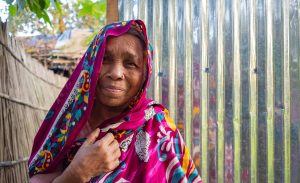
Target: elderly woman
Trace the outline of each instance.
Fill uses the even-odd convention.
[[[31,156],[28,162],[29,166],[30,182],[70,182],[74,183],[79,182],[202,182],[200,178],[181,136],[174,123],[169,117],[167,109],[152,100],[146,99],[146,90],[148,86],[151,73],[151,52],[148,47],[148,42],[145,24],[140,20],[130,20],[132,21],[115,23],[105,26],[94,39],[53,105],[46,116],[35,138]]]

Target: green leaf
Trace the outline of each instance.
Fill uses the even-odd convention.
[[[50,2],[52,1],[48,0],[44,0],[45,4],[45,8],[43,9],[48,9],[50,5]]]
[[[40,10],[43,9],[41,8],[42,4],[41,5],[39,1],[41,0],[28,0],[27,2],[31,1],[33,6]]]
[[[36,3],[36,5],[37,3],[40,8],[40,10],[44,10],[49,8],[50,4],[50,0],[39,0],[35,1]]]
[[[79,11],[78,15],[79,17],[86,16],[90,16],[95,17],[94,14],[95,9],[97,8],[99,3],[102,3],[100,2],[95,2],[95,3],[90,0],[82,1],[83,0],[78,0],[79,6],[80,7],[81,5],[81,9]]]
[[[100,6],[94,6],[92,13],[93,16],[97,19],[99,19],[104,13],[105,15],[105,10],[102,10],[98,7]]]
[[[78,15],[81,16],[87,16],[91,14],[92,14],[93,6],[86,3],[87,4],[84,4],[83,8],[79,11]]]
[[[52,24],[48,15],[46,11],[44,10],[40,12],[42,12],[42,15],[41,13],[43,20],[44,18],[45,23],[49,23],[49,25],[53,25]]]
[[[60,15],[61,13],[62,15],[62,11],[61,6],[58,0],[54,0],[55,7]]]
[[[46,8],[46,1],[44,0],[38,0],[38,4],[39,4],[41,10],[47,9]]]
[[[27,0],[27,2],[29,5],[30,3],[32,8],[31,11],[37,14],[40,19],[42,15],[43,8],[40,7],[45,5],[39,3],[39,0]]]
[[[11,16],[15,16],[17,12],[17,9],[15,5],[9,5],[9,15]]]
[[[32,11],[36,14],[38,18],[42,18],[42,16],[43,16],[41,11],[36,10],[35,6]]]
[[[33,1],[27,1],[27,4],[29,8],[32,12],[35,12],[35,10],[34,6]]]
[[[98,3],[99,5],[99,10],[103,11],[107,11],[106,10],[107,5],[105,1],[102,1]]]

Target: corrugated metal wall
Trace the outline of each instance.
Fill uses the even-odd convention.
[[[176,119],[177,125],[183,134],[196,164],[200,171],[204,182],[295,182],[300,183],[300,89],[299,61],[300,53],[299,11],[300,5],[299,0],[200,0],[119,0],[119,20],[125,20],[135,18],[144,20],[148,28],[148,33],[155,52],[154,71],[150,95],[170,109],[172,117]]]

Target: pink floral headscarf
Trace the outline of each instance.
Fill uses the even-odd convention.
[[[72,151],[77,140],[78,135],[87,123],[91,113],[93,105],[97,80],[101,69],[102,61],[105,51],[106,41],[108,36],[118,36],[123,34],[133,27],[141,33],[144,37],[148,52],[148,67],[147,78],[142,89],[134,99],[126,110],[117,116],[107,120],[98,127],[101,129],[98,139],[101,139],[108,131],[114,134],[120,145],[121,153],[120,164],[114,171],[91,178],[90,182],[202,182],[182,138],[173,121],[169,116],[167,109],[152,100],[146,99],[146,90],[149,84],[149,80],[151,73],[151,67],[152,53],[148,46],[148,42],[145,24],[140,20],[132,20],[125,22],[120,22],[107,25],[97,34],[76,68],[47,114],[35,138],[30,158],[28,163],[30,176],[37,174],[53,173]]]

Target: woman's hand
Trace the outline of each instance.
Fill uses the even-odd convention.
[[[114,170],[119,164],[119,158],[121,154],[117,140],[115,140],[113,134],[110,133],[106,134],[101,140],[96,141],[100,131],[99,127],[88,136],[86,140],[83,144],[79,149],[74,157],[74,158],[63,174],[67,173],[69,177],[70,175],[74,178],[76,177],[82,181],[85,182],[89,181],[91,177]]]

